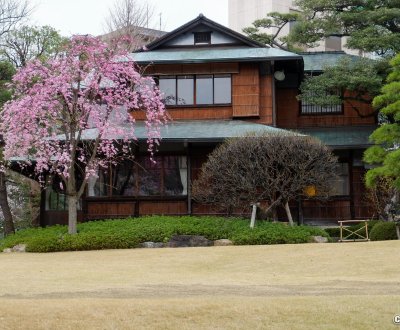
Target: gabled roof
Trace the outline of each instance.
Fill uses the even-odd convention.
[[[170,32],[146,46],[147,50],[154,50],[159,48],[169,41],[186,32],[191,30],[197,26],[202,25],[208,26],[214,30],[225,34],[235,39],[239,42],[245,45],[252,47],[264,47],[266,46],[253,40],[218,23],[207,18],[201,13],[198,17]]]

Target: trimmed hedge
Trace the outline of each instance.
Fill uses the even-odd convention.
[[[396,228],[396,224],[393,222],[381,222],[377,224],[376,224],[372,230],[371,231],[370,238],[372,241],[389,240],[393,240],[397,239]]]
[[[110,220],[86,222],[78,225],[78,235],[68,235],[66,226],[55,226],[22,230],[0,241],[0,251],[18,244],[26,244],[28,252],[48,252],[109,249],[135,248],[141,243],[146,241],[161,242],[168,242],[172,235],[201,235],[211,240],[226,238],[232,240],[234,244],[239,245],[298,243],[307,243],[311,236],[330,236],[324,231],[315,227],[301,226],[290,227],[280,223],[258,222],[254,229],[249,229],[249,220],[234,218],[208,217],[182,216],[184,217],[152,216],[150,217],[131,218],[120,220]]]

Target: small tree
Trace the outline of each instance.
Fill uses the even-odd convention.
[[[375,187],[381,182],[382,178],[386,178],[395,191],[393,195],[392,202],[398,204],[398,194],[400,187],[400,94],[400,54],[390,61],[393,70],[389,75],[387,79],[387,83],[381,90],[382,94],[374,98],[373,102],[373,106],[380,111],[380,113],[384,119],[384,123],[373,132],[370,139],[376,144],[365,151],[364,158],[365,161],[376,166],[368,171],[366,175],[366,183],[368,187]],[[400,240],[400,227],[397,225],[397,235]]]
[[[46,62],[34,61],[29,63],[14,76],[13,81],[15,96],[13,100],[6,104],[1,118],[5,141],[5,157],[10,158],[14,156],[24,157],[27,163],[32,163],[37,173],[53,173],[61,178],[61,188],[66,192],[68,200],[69,230],[70,235],[76,233],[77,214],[77,204],[85,188],[88,179],[97,175],[98,167],[105,167],[117,157],[128,155],[134,134],[134,121],[129,112],[136,111],[145,111],[147,115],[147,123],[149,150],[153,149],[159,138],[159,128],[165,118],[165,109],[158,90],[152,78],[142,77],[137,71],[135,65],[125,53],[116,48],[110,49],[99,39],[88,36],[75,36],[62,54],[55,59],[51,59]]]
[[[224,209],[231,213],[236,208],[246,209],[252,204],[264,201],[268,203],[268,211],[279,205],[284,206],[290,222],[293,226],[292,218],[288,202],[293,199],[306,194],[306,190],[310,187],[317,192],[317,198],[324,198],[328,196],[332,180],[335,176],[336,159],[328,148],[319,141],[311,137],[299,135],[268,134],[266,135],[252,135],[228,140],[218,147],[210,156],[202,168],[200,178],[193,183],[193,196],[199,202],[213,205],[219,209]]]
[[[145,1],[137,0],[115,0],[112,7],[109,8],[109,13],[105,20],[105,28],[107,33],[103,37],[108,43],[122,42],[128,51],[132,51],[141,47],[145,44],[149,43],[157,37],[151,38],[143,36],[143,28],[149,28],[149,21],[152,20],[154,12],[154,7]]]
[[[30,60],[37,59],[45,60],[50,57],[55,57],[67,41],[67,39],[62,37],[55,29],[49,26],[43,26],[39,27],[33,26],[21,26],[5,34],[0,42],[0,56],[12,63],[17,68],[25,66]]]

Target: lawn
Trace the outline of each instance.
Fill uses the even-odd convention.
[[[135,249],[50,253],[0,254],[2,277],[0,289],[0,329],[247,329],[386,329],[395,328],[392,322],[393,315],[400,314],[400,241],[386,241],[382,242],[216,247],[169,249]]]

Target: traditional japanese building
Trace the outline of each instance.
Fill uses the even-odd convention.
[[[361,159],[362,152],[369,145],[368,137],[375,126],[375,117],[361,118],[345,105],[320,108],[297,101],[298,87],[305,73],[315,72],[321,69],[323,60],[316,54],[303,55],[266,47],[201,15],[193,20],[147,45],[144,50],[131,55],[144,74],[153,76],[164,94],[166,107],[172,120],[161,132],[162,142],[154,164],[149,159],[145,142],[144,113],[134,113],[137,123],[135,133],[139,141],[135,162],[125,161],[105,171],[101,171],[98,178],[90,180],[79,211],[79,220],[87,220],[156,214],[184,215],[191,214],[209,214],[215,212],[212,208],[196,203],[192,198],[190,189],[209,153],[226,138],[240,136],[248,132],[272,132],[282,129],[292,129],[318,137],[331,147],[339,157],[340,163],[338,167],[339,179],[334,183],[331,200],[324,203],[311,200],[295,201],[293,205],[298,221],[331,221],[346,218],[364,218],[369,216],[364,206],[363,194],[365,189],[362,180],[364,166]],[[42,226],[67,222],[66,197],[48,187],[43,193],[41,219]],[[89,130],[85,138],[91,139]]]

